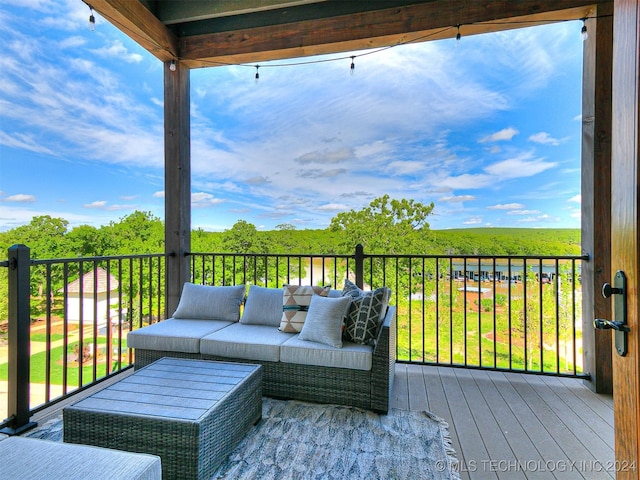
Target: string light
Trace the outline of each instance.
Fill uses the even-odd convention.
[[[95,29],[95,17],[93,14],[93,8],[90,6],[89,5],[90,10],[89,23],[89,27],[90,31],[94,31]]]
[[[390,45],[359,54],[357,57],[376,54],[383,51],[408,44],[422,41],[426,41],[430,38],[439,36],[453,29],[456,29],[456,46],[461,38],[461,27],[465,25],[475,25],[496,26],[503,27],[508,25],[513,26],[520,26],[524,27],[532,25],[539,25],[539,21],[535,20],[518,20],[520,21],[496,22],[487,21],[485,22],[475,22],[467,24],[458,24],[442,28],[424,35],[409,39]],[[315,60],[309,60],[287,63],[273,63],[262,66],[265,67],[290,67],[340,61],[351,58],[350,73],[354,75],[355,67],[355,61],[356,55],[351,56],[344,56]],[[201,61],[202,66],[226,66],[247,67],[256,68],[255,78],[257,83],[259,77],[258,69],[261,65],[257,65],[238,63],[232,63],[217,61]],[[582,18],[583,24],[581,32],[583,39],[587,39],[587,31],[586,20],[593,18],[601,18],[612,17],[612,15],[602,15]],[[577,19],[551,19],[549,23],[560,23],[577,20]]]
[[[582,18],[583,24],[581,31],[581,37],[583,41],[586,41],[588,37],[588,35],[586,23],[586,18],[584,18],[583,20]]]
[[[176,60],[174,59],[172,59],[169,66],[170,71],[174,72],[174,70],[175,72],[177,67],[176,63]]]

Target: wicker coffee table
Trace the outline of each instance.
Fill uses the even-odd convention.
[[[243,438],[252,426],[261,419],[262,407],[261,366],[257,365],[171,358],[162,358],[114,384],[62,410],[64,442],[92,445],[135,452],[156,454],[161,457],[163,479],[207,479]]]

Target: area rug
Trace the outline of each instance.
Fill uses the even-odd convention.
[[[456,460],[449,441],[446,422],[427,412],[415,412],[393,409],[385,416],[353,407],[320,405],[295,401],[282,401],[265,398],[263,402],[263,417],[214,474],[212,479],[238,480],[243,479],[277,480],[310,479],[378,479],[382,480],[419,478],[424,480],[459,479]],[[57,418],[29,432],[28,436],[62,441],[62,420]]]

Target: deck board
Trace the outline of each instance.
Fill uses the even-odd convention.
[[[614,477],[606,468],[614,463],[613,437],[613,412],[611,396],[595,394],[578,379],[547,377],[533,375],[440,367],[399,364],[396,369],[395,386],[392,407],[419,410],[426,406],[433,413],[447,421],[453,446],[460,464],[460,474],[463,479],[510,478],[607,479]]]
[[[451,443],[459,463],[459,472],[462,480],[527,478],[574,479],[610,479],[614,476],[605,470],[614,463],[613,442],[613,404],[611,395],[595,394],[585,386],[583,380],[489,371],[403,364],[397,364],[391,407],[408,410],[427,410],[448,422]],[[63,405],[74,400],[69,399],[39,413],[34,420],[43,423],[47,417],[59,415]],[[106,388],[104,383],[85,393]],[[121,378],[130,375],[133,371],[129,371],[117,376]]]

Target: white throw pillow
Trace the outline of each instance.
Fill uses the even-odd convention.
[[[302,340],[312,341],[338,348],[342,348],[342,327],[344,323],[345,316],[349,310],[351,302],[351,297],[347,296],[337,298],[323,297],[317,295],[313,295],[309,307],[306,319],[302,327],[299,337]]]
[[[206,319],[230,321],[234,322],[239,320],[240,314],[240,306],[244,298],[245,290],[245,285],[229,286],[214,286],[198,285],[188,282],[184,284],[183,289],[178,306],[172,318],[193,319]]]
[[[283,310],[283,293],[281,288],[267,288],[251,284],[245,304],[244,311],[240,320],[242,324],[262,325],[279,327]]]

